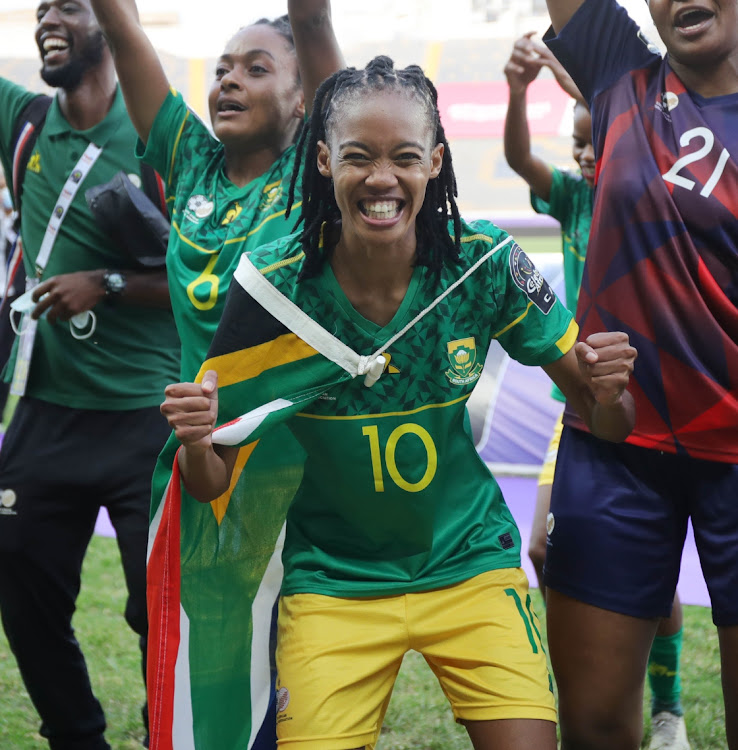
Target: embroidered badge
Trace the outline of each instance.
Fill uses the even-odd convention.
[[[273,207],[283,194],[283,189],[280,181],[279,183],[266,186],[263,193],[258,209],[261,213]]]
[[[465,385],[473,382],[478,379],[483,368],[483,363],[478,363],[475,337],[466,338],[447,342],[447,355],[451,368],[444,373],[450,382],[455,385]]]
[[[213,211],[215,207],[213,202],[209,200],[203,195],[193,195],[188,201],[184,214],[186,219],[198,225],[201,220],[207,218]]]

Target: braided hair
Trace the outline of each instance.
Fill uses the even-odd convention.
[[[346,103],[359,100],[369,92],[384,91],[401,91],[420,101],[424,105],[436,142],[444,145],[441,171],[435,179],[429,180],[423,204],[416,220],[417,245],[415,263],[437,273],[442,269],[444,262],[459,262],[461,222],[456,200],[457,188],[450,151],[438,110],[436,89],[419,66],[412,65],[398,71],[389,57],[377,56],[363,69],[349,68],[338,71],[323,82],[316,92],[311,116],[298,139],[298,160],[291,180],[288,205],[292,205],[301,162],[306,166],[302,171],[302,209],[297,224],[303,223],[301,242],[306,256],[300,278],[316,275],[332,249],[331,242],[324,242],[323,227],[332,227],[340,221],[341,215],[334,196],[332,181],[320,174],[317,168],[318,141],[329,142],[328,135]],[[448,223],[453,220],[453,234],[449,233]]]

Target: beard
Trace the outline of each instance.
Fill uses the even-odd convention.
[[[103,58],[106,42],[101,30],[97,30],[88,36],[83,46],[77,51],[73,50],[68,63],[58,68],[48,69],[43,65],[40,74],[42,80],[48,85],[55,88],[61,88],[71,91],[78,87],[87,71],[98,66]]]

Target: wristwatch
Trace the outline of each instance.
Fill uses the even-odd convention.
[[[116,299],[122,294],[126,287],[126,279],[124,275],[117,271],[105,271],[103,278],[103,285],[105,292],[106,298],[111,299]]]

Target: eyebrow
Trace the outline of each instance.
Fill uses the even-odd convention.
[[[407,141],[396,145],[393,150],[411,147],[416,148],[420,150],[424,150],[424,146],[417,142]],[[366,144],[360,141],[350,140],[339,144],[339,148],[356,147],[367,148]]]
[[[226,53],[220,56],[218,60],[225,61],[232,61],[234,57],[247,58],[252,56],[265,55],[274,60],[276,59],[272,53],[265,49],[258,48],[256,49],[250,50],[242,54],[237,55]]]

